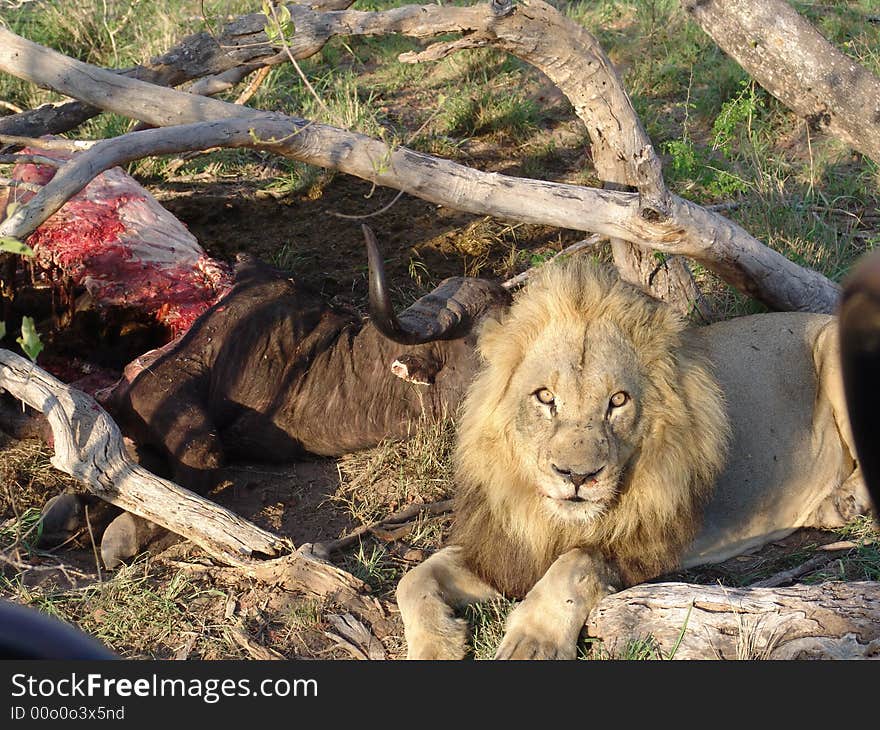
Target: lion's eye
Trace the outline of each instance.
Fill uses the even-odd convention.
[[[619,391],[612,395],[610,401],[610,405],[615,408],[621,407],[622,406],[629,401],[630,397],[629,394],[623,391]]]
[[[534,392],[534,396],[538,399],[538,401],[545,405],[551,405],[554,403],[555,399],[553,392],[545,388],[542,388]]]

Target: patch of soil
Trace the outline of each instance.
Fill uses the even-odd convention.
[[[366,222],[376,234],[386,260],[387,273],[393,288],[406,290],[412,295],[422,294],[445,277],[474,273],[473,259],[484,256],[480,268],[482,275],[513,275],[503,267],[511,244],[500,240],[490,250],[468,253],[457,246],[463,230],[484,219],[403,194],[389,209],[373,217],[354,220],[333,215],[364,216],[380,210],[394,199],[398,191],[375,187],[365,181],[339,174],[325,187],[320,198],[278,198],[245,184],[220,183],[173,185],[150,191],[177,217],[184,222],[211,256],[231,261],[241,251],[288,269],[322,294],[361,307],[365,302],[367,287],[366,252],[360,226]],[[564,231],[546,226],[514,224],[516,247],[524,251],[547,247],[557,250],[584,237],[577,231]],[[419,262],[419,270],[427,275],[415,282],[411,274],[413,260]]]
[[[321,459],[313,461],[304,461],[287,465],[265,464],[233,464],[221,472],[228,485],[211,494],[211,499],[241,515],[263,528],[292,539],[295,545],[335,539],[357,527],[349,515],[334,506],[329,499],[339,486],[339,477],[335,459]]]

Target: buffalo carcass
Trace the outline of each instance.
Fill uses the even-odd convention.
[[[104,398],[104,405],[143,453],[163,456],[176,483],[203,493],[216,481],[217,470],[229,459],[291,461],[306,454],[336,456],[374,445],[382,440],[404,438],[420,419],[436,420],[456,409],[476,367],[473,326],[490,310],[509,304],[509,294],[500,285],[480,279],[450,277],[396,318],[388,303],[380,256],[371,232],[364,226],[371,266],[371,316],[398,341],[386,338],[375,325],[353,311],[329,305],[284,272],[252,259],[239,258],[233,289],[199,318],[181,339],[130,366],[120,384]],[[102,536],[102,558],[109,568],[139,552],[157,528],[125,513],[113,521]]]

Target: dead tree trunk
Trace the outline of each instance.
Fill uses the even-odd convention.
[[[617,657],[634,641],[653,641],[657,658],[694,659],[837,659],[880,658],[880,582],[830,582],[818,585],[796,585],[784,588],[735,588],[677,583],[643,584],[607,597],[592,611],[587,623],[588,635],[602,639],[605,649]]]
[[[832,45],[804,18],[784,0],[682,0],[683,7],[721,48],[732,57],[765,89],[809,123],[834,135],[880,164],[880,79]]]

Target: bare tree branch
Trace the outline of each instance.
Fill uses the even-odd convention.
[[[260,147],[324,167],[330,167],[464,211],[595,232],[668,253],[692,256],[736,287],[775,308],[814,311],[834,311],[840,289],[821,274],[799,266],[766,247],[734,223],[681,198],[646,195],[530,181],[483,173],[401,147],[395,149],[360,135],[277,115],[272,120],[254,126],[254,136],[248,146],[237,128],[235,145]],[[0,68],[14,75],[159,127],[208,119],[269,118],[253,110],[128,79],[69,58],[21,38],[0,27]],[[404,7],[382,13],[332,12],[335,32],[357,27],[365,32],[378,33],[403,28],[415,35],[434,34],[455,28],[496,27],[501,24],[488,5],[463,8],[428,6],[422,8]],[[664,190],[661,180],[645,187],[653,175],[650,165],[640,167],[635,161],[644,190]]]
[[[638,194],[510,177],[493,173],[485,173],[401,147],[394,150],[369,137],[286,116],[254,113],[244,118],[135,132],[98,143],[59,171],[40,193],[0,224],[0,236],[25,237],[98,173],[120,163],[153,154],[168,154],[216,146],[260,148],[324,167],[334,168],[379,184],[400,189],[427,200],[464,211],[623,238],[670,253],[686,254],[716,271],[735,286],[781,309],[831,311],[836,303],[837,288],[818,273],[801,267],[759,243],[727,219],[718,218],[694,203],[672,196],[672,221],[661,223],[646,220],[640,215]],[[141,103],[146,103],[151,89],[185,98],[193,104],[220,104],[220,112],[236,106],[147,85],[147,89],[136,89],[130,98],[133,103],[146,92]],[[141,84],[130,79],[124,84]]]

